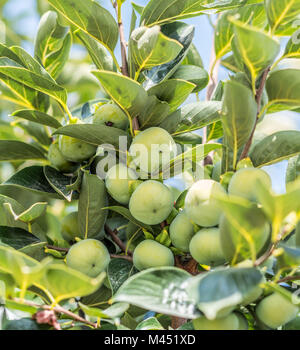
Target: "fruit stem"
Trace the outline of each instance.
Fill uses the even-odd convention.
[[[126,246],[123,242],[118,236],[118,232],[119,231],[110,229],[110,228],[106,223],[105,226],[105,232],[109,235],[110,235],[114,242],[119,246],[121,250],[131,256],[132,256],[132,253],[128,248],[126,252]]]

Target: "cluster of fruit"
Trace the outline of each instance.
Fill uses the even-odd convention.
[[[153,239],[143,238],[129,247],[133,250],[133,264],[140,271],[148,268],[164,266],[174,266],[175,262],[174,251],[193,258],[196,262],[208,269],[234,262],[236,267],[244,267],[251,255],[250,247],[242,241],[247,239],[239,232],[239,228],[229,221],[218,204],[218,198],[227,195],[241,197],[253,203],[258,203],[257,190],[257,181],[263,183],[265,187],[271,188],[271,178],[263,170],[249,167],[241,169],[233,175],[227,189],[219,183],[219,164],[215,165],[212,179],[202,179],[193,184],[186,194],[184,206],[178,212],[174,207],[174,197],[171,189],[160,180],[142,179],[137,176],[136,169],[149,173],[166,165],[169,160],[177,154],[175,142],[168,132],[158,127],[152,127],[138,133],[133,140],[129,150],[130,160],[135,168],[122,163],[116,164],[108,170],[105,181],[107,191],[114,200],[127,207],[134,218],[145,225],[163,225],[169,236],[171,244],[165,245]],[[99,239],[83,239],[71,247],[66,258],[67,265],[92,277],[96,276],[107,268],[110,260],[110,255],[105,245]],[[60,136],[59,143],[54,143],[49,150],[49,161],[62,172],[72,172],[77,164],[92,157],[96,152],[96,147],[67,136]],[[275,293],[264,297],[257,305],[256,312],[258,320],[268,327],[277,328],[297,316],[298,307],[289,302],[279,294]],[[248,210],[248,219],[252,226],[251,233],[258,257],[265,252],[270,242],[271,226],[258,204]],[[246,329],[247,322],[242,314],[234,311],[234,306],[221,311],[213,321],[203,316],[193,322],[195,329]],[[94,117],[94,123],[126,129],[128,120],[125,114],[115,105],[107,104],[97,110]],[[66,240],[74,242],[76,237],[80,237],[77,218],[78,212],[73,212],[63,219],[63,235]],[[263,290],[260,286],[255,288],[245,298],[242,305],[247,305],[254,302],[262,296]],[[153,144],[163,146],[170,154],[166,157],[152,157]],[[285,305],[280,308],[281,312],[277,312],[273,305]],[[237,246],[244,246],[243,250],[239,250]],[[133,225],[129,223],[128,230]]]

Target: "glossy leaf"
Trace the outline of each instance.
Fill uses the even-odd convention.
[[[209,81],[209,77],[207,72],[203,68],[195,66],[189,65],[181,65],[176,71],[171,78],[172,79],[179,79],[187,81],[196,85],[195,89],[191,92],[195,93],[199,92],[204,89],[207,85]]]
[[[71,201],[72,197],[73,191],[68,188],[68,186],[72,185],[72,178],[68,176],[63,175],[62,173],[58,171],[54,168],[49,166],[45,166],[44,169],[44,173],[45,177],[50,185],[57,193],[68,201]]]
[[[3,245],[7,245],[16,249],[20,249],[25,247],[26,246],[31,244],[40,242],[40,240],[36,237],[27,231],[16,227],[0,226],[0,244]]]
[[[37,159],[45,159],[45,157],[43,153],[36,147],[30,144],[19,141],[9,140],[0,140],[0,161],[12,161],[16,160]]]
[[[145,330],[143,331],[152,330],[156,330],[154,331],[160,330],[164,330],[163,326],[160,323],[155,317],[151,317],[144,320],[141,322],[140,322],[136,328],[136,330]]]
[[[102,319],[114,319],[112,320],[118,319],[127,311],[129,307],[129,303],[117,303],[104,310],[102,310],[98,308],[89,307],[80,303],[79,304],[79,305],[83,312],[87,315],[92,317],[96,317]]]
[[[45,213],[48,203],[42,202],[37,202],[24,211],[23,210],[20,214],[16,214],[10,203],[7,203],[16,221],[20,220],[21,221],[26,223],[30,223]]]
[[[300,157],[299,155],[289,159],[288,165],[286,173],[286,183],[289,183],[294,181],[297,180],[300,175]]]
[[[109,264],[107,270],[107,276],[113,293],[114,295],[117,291],[127,279],[133,275],[138,272],[134,266],[133,267],[133,263],[124,259],[112,259]]]
[[[58,120],[51,116],[45,113],[36,110],[24,109],[22,110],[18,110],[12,113],[12,116],[28,120],[37,123],[51,127],[56,128],[58,128],[62,126]]]
[[[146,104],[145,103],[144,109],[139,116],[139,119],[140,129],[144,129],[152,126],[156,126],[162,123],[165,118],[170,114],[170,107],[168,103],[164,101],[160,101],[156,96],[149,96],[149,97]]]
[[[190,65],[197,66],[202,68],[204,67],[202,59],[195,45],[195,44],[192,43],[190,46],[184,59],[182,62],[182,65]]]

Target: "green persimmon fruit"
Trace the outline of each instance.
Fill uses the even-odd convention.
[[[228,189],[229,194],[242,197],[247,199],[251,201],[258,202],[257,191],[258,191],[257,186],[257,182],[260,181],[266,188],[270,189],[272,185],[271,179],[269,175],[264,171],[260,169],[252,168],[245,168],[236,172],[231,179]]]
[[[152,127],[140,132],[140,133],[134,138],[129,150],[130,155],[135,165],[143,172],[148,173],[152,173],[160,168],[168,165],[171,159],[175,157],[177,153],[177,148],[175,143],[173,139],[169,133],[165,130],[161,128],[157,127]]]
[[[91,277],[97,277],[100,273],[106,269],[110,261],[110,255],[105,245],[101,242],[97,240],[93,239],[85,239],[87,240],[82,240],[71,247],[66,257],[66,262],[68,266],[87,275]]]
[[[125,130],[128,126],[129,122],[127,115],[115,104],[108,103],[99,107],[96,111],[93,118],[93,124],[104,125],[121,129]]]
[[[238,312],[234,312],[234,313],[237,317],[239,322],[238,330],[248,330],[249,327],[248,322],[246,318],[242,313]]]
[[[169,229],[170,238],[172,242],[173,246],[179,249],[183,252],[189,252],[189,244],[195,232],[194,231],[194,226],[185,211],[186,210],[182,210],[176,217],[172,222]]]
[[[222,264],[226,261],[221,247],[220,236],[220,232],[218,228],[204,228],[197,232],[192,238],[189,245],[189,250],[193,258],[200,264],[211,266],[217,266]]]
[[[59,148],[64,158],[65,157],[68,161],[75,162],[81,162],[90,158],[95,155],[97,148],[97,146],[84,142],[81,140],[70,137],[69,136],[61,135],[59,138]]]
[[[158,224],[162,222],[168,217],[171,212],[174,205],[174,202],[172,193],[167,186],[157,181],[152,180],[148,180],[139,185],[133,193],[130,199],[129,205],[129,209],[134,218],[144,223],[149,225],[153,225]]]
[[[64,239],[69,242],[73,240],[77,237],[81,238],[81,234],[79,229],[78,220],[78,212],[72,212],[64,217],[62,221],[62,234]]]
[[[219,228],[220,230],[220,236],[221,246],[225,257],[228,262],[232,262],[235,257],[235,262],[239,262],[243,260],[251,258],[251,251],[249,243],[240,231],[240,230],[233,226],[224,214],[220,220]],[[262,211],[258,208],[252,208],[249,212],[248,220],[252,223],[251,227],[251,231],[247,232],[252,238],[254,242],[255,251],[257,256],[261,255],[260,254],[268,244],[270,237],[270,232],[271,230],[270,225]]]
[[[171,250],[165,246],[153,240],[143,240],[135,249],[133,255],[133,262],[135,267],[140,271],[146,269],[154,267],[169,266],[174,266],[174,256]]]
[[[211,178],[215,181],[219,182],[220,181],[220,177],[222,172],[222,163],[223,162],[219,161],[214,165],[212,172]]]
[[[135,173],[132,169],[128,168],[123,164],[119,163],[108,170],[106,177],[105,182],[107,190],[112,197],[118,202],[125,205],[129,203],[131,193],[130,192],[130,188],[133,183],[137,178]]]
[[[222,212],[220,208],[217,205],[216,199],[213,197],[227,193],[225,190],[218,182],[207,179],[203,179],[205,180],[200,180],[193,184],[189,190],[185,199],[185,209],[187,214],[193,222],[201,226],[206,227],[210,227],[218,225]]]
[[[58,143],[54,143],[50,145],[48,152],[48,159],[51,164],[52,165],[57,169],[65,173],[71,173],[77,169],[78,165],[78,164],[69,161],[65,159],[65,158],[60,151]]]
[[[207,319],[204,315],[194,320],[193,321],[193,325],[196,331],[197,330],[238,330],[240,325],[239,319],[235,313],[231,313],[225,317],[212,320]]]
[[[299,311],[299,307],[292,303],[285,297],[278,293],[274,293],[264,298],[257,306],[256,309],[256,314],[259,320],[264,324],[270,328],[275,329],[293,320],[297,315]]]

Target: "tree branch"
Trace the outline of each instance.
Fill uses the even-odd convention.
[[[276,247],[276,243],[274,243],[270,248],[270,249],[265,252],[262,256],[255,261],[254,266],[256,267],[264,263],[272,254]]]
[[[278,279],[277,283],[289,282],[288,281],[300,280],[300,275],[296,275],[292,276],[286,276],[286,277],[279,280]]]
[[[257,114],[256,121],[249,139],[244,148],[241,155],[240,160],[247,158],[248,156],[249,151],[252,144],[253,139],[257,124],[259,119],[258,117],[260,113],[261,109],[262,96],[267,78],[270,71],[271,67],[268,67],[264,72],[261,80],[259,88],[257,90],[255,98],[257,105]]]
[[[131,262],[133,261],[133,260],[132,256],[124,255],[110,254],[110,257],[113,258],[117,258],[127,260]]]
[[[128,255],[132,255],[132,252],[129,250],[127,249],[126,251],[126,246],[122,240],[118,237],[118,232],[119,231],[110,229],[110,228],[106,223],[105,226],[105,232],[109,235],[110,235],[113,241],[119,246],[121,250],[125,252],[127,251]]]
[[[46,248],[62,252],[67,252],[70,250],[67,248],[63,248],[51,245],[46,245]]]

